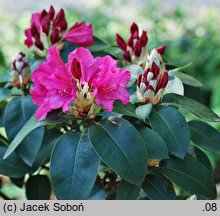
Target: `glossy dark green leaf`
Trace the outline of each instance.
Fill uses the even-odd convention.
[[[137,117],[135,113],[136,107],[136,106],[130,103],[126,105],[123,105],[120,101],[116,101],[114,104],[113,112],[114,112],[127,116],[133,117]]]
[[[107,194],[102,185],[101,185],[97,183],[96,182],[90,194],[89,199],[90,200],[104,200],[106,198]]]
[[[25,96],[23,97],[16,97],[9,102],[5,110],[4,115],[4,124],[6,132],[9,142],[11,142],[24,125],[28,120],[34,113],[36,109],[36,107],[33,103],[31,97],[32,96]]]
[[[41,146],[43,138],[44,133],[44,129],[43,127],[39,127],[35,129],[28,134],[21,143],[16,150],[16,152],[22,159],[27,165],[32,166],[32,165],[36,158]]]
[[[162,104],[167,105],[169,105],[179,107],[185,109],[201,118],[209,121],[218,122],[220,121],[220,117],[206,106],[203,104],[188,97],[175,94],[168,94],[166,95],[165,95],[162,101]]]
[[[30,200],[48,200],[50,199],[51,191],[51,186],[49,178],[45,175],[32,175],[34,176],[29,177],[25,185],[26,189],[26,195],[29,201]]]
[[[211,173],[209,169],[193,157],[187,154],[184,160],[176,158],[168,159],[163,160],[161,164],[160,165],[160,172],[177,185],[185,191],[190,193],[191,194],[196,194],[199,198],[208,199],[215,199],[216,197],[216,188],[212,173]]]
[[[104,50],[110,46],[104,41],[94,36],[93,38],[95,43],[93,44],[95,45],[90,46],[88,49],[92,52],[98,52]]]
[[[31,71],[32,72],[38,68],[39,64],[45,61],[45,58],[39,59],[35,59],[31,58],[33,59],[29,59],[29,64]]]
[[[168,151],[167,146],[163,139],[162,138],[158,133],[151,129],[146,127],[144,128],[139,129],[140,134],[141,134],[144,141],[146,143],[148,156],[149,159],[163,159],[168,158]]]
[[[135,113],[139,119],[145,122],[145,121],[148,117],[150,114],[152,110],[153,105],[151,104],[147,104],[139,106],[138,106],[135,111]]]
[[[1,146],[0,147],[0,174],[5,175],[11,177],[17,178],[22,177],[27,173],[29,172],[29,167],[22,161],[18,155],[14,152],[6,159],[3,159],[3,157],[8,148]]]
[[[81,134],[78,132],[67,132],[58,140],[54,148],[51,158],[50,171],[53,188],[58,199],[63,199],[67,200],[74,199],[88,199],[94,185],[98,171],[99,159],[97,155],[93,149],[87,136],[87,134]]]
[[[196,87],[201,87],[202,85],[202,83],[200,81],[189,75],[188,74],[177,71],[169,71],[169,75],[170,75],[174,76],[178,78],[185,84]]]
[[[128,182],[139,186],[143,182],[146,171],[147,165],[146,167],[147,155],[146,146],[141,136],[133,125],[129,122],[124,119],[116,117],[110,117],[102,121],[101,124],[96,125],[89,128],[89,137],[94,148],[97,153],[107,166],[108,166],[118,174],[123,179]]]
[[[21,129],[17,135],[15,137],[11,143],[8,149],[5,154],[4,159],[8,157],[21,143],[28,134],[35,129],[37,129],[39,127],[47,124],[47,122],[39,121],[36,120],[34,116],[32,116]]]
[[[50,130],[45,130],[45,131],[40,149],[36,157],[32,166],[32,169],[35,170],[40,166],[44,164],[49,158],[53,148],[58,139],[61,135],[61,134],[58,130],[54,129],[48,129]]]
[[[116,199],[119,200],[136,200],[140,192],[141,188],[140,186],[134,185],[122,180],[119,184],[116,192]]]
[[[64,46],[60,53],[60,56],[62,60],[66,63],[67,62],[69,53],[73,51],[80,46],[77,45],[72,43],[65,40],[64,41]]]
[[[178,110],[172,107],[162,107],[158,109],[159,110],[154,109],[149,117],[151,126],[152,126],[153,130],[157,132],[163,139],[167,145],[168,149],[169,152],[176,156],[180,158],[184,158],[190,143],[190,134],[189,127],[187,123],[183,117],[178,111]]]
[[[209,151],[216,153],[220,153],[220,133],[218,130],[203,122],[194,120],[189,122],[190,130],[191,134],[191,138],[193,142],[194,143],[200,147]]]
[[[15,184],[17,187],[22,188],[23,188],[24,182],[24,177],[17,178],[13,178],[11,177],[10,179],[14,185]]]
[[[142,186],[144,191],[149,199],[152,200],[175,200],[176,198],[175,192],[169,182],[163,177],[158,175],[154,175],[150,174],[151,175],[147,175],[144,182]]]
[[[9,89],[1,88],[0,89],[0,101],[4,100],[8,97],[10,96],[11,92]]]
[[[202,163],[204,165],[211,171],[213,171],[211,162],[210,161],[206,154],[199,148],[195,146],[194,147],[194,151],[196,159]]]

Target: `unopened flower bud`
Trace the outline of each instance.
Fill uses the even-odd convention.
[[[133,34],[136,32],[138,33],[139,29],[136,23],[134,21],[130,27],[130,33]]]
[[[146,104],[146,103],[157,104],[162,96],[167,85],[168,81],[168,75],[167,71],[164,70],[163,65],[164,64],[159,64],[159,65],[154,61],[152,62],[148,62],[148,66],[151,65],[145,69],[143,73],[139,75],[137,82],[137,97],[140,102]],[[148,59],[155,59],[155,52],[153,52],[151,58]],[[159,61],[160,59],[158,55]]]
[[[116,34],[116,42],[118,46],[124,53],[124,57],[125,61],[122,63],[125,64],[125,65],[130,63],[133,64],[138,64],[143,67],[145,66],[144,63],[146,62],[146,58],[147,54],[146,48],[148,40],[147,33],[146,31],[142,31],[141,35],[139,35],[139,29],[136,23],[132,23],[131,27],[130,28],[130,33],[131,33],[127,41],[127,44],[125,41],[119,34]]]
[[[12,77],[13,75],[13,84],[14,86],[19,88],[22,85],[27,85],[29,83],[30,79],[30,70],[27,57],[26,56],[23,52],[20,52],[17,56],[15,60],[12,63],[11,67],[13,72]]]

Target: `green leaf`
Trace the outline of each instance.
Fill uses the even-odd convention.
[[[36,175],[29,177],[29,178],[25,185],[26,189],[26,195],[29,201],[30,200],[48,200],[50,199],[51,191],[51,186],[49,178],[45,175]]]
[[[90,194],[89,199],[90,200],[104,200],[106,198],[107,194],[102,185],[101,185],[97,183],[96,182]]]
[[[50,130],[45,130],[45,131],[40,149],[36,157],[32,166],[32,169],[35,170],[40,166],[44,164],[49,158],[53,148],[58,139],[61,135],[61,134],[58,130],[54,129],[48,129]]]
[[[116,192],[116,199],[119,200],[136,200],[140,192],[141,187],[136,185],[134,185],[122,180],[119,184]]]
[[[200,87],[203,86],[202,83],[193,77],[185,73],[184,73],[177,71],[173,71],[176,69],[169,71],[169,75],[174,76],[180,79],[184,84],[196,87]]]
[[[88,49],[92,52],[97,52],[102,51],[109,47],[109,44],[108,44],[104,41],[94,36],[93,38],[95,42],[94,45],[90,46]]]
[[[29,171],[29,167],[22,161],[18,155],[14,152],[6,159],[4,161],[3,157],[8,148],[1,146],[0,147],[0,174],[16,178],[23,177]]]
[[[6,98],[10,96],[11,92],[9,89],[1,88],[0,89],[0,102],[6,99]]]
[[[65,62],[63,63],[67,63],[69,53],[73,51],[80,46],[77,45],[72,43],[65,40],[64,41],[64,46],[60,53],[60,55],[61,59]]]
[[[168,159],[163,160],[161,164],[160,165],[160,172],[177,185],[185,191],[190,193],[191,194],[195,194],[199,197],[205,199],[215,199],[216,197],[216,188],[214,180],[211,172],[204,165],[194,158],[192,156],[186,155],[185,159],[184,160],[176,158]]]
[[[35,129],[39,127],[47,124],[47,122],[45,121],[37,121],[34,116],[32,116],[21,129],[20,131],[13,140],[10,145],[4,156],[4,159],[8,157],[21,143],[28,134]]]
[[[194,152],[197,160],[207,167],[211,172],[213,171],[211,162],[210,161],[206,154],[199,148],[195,146],[194,147]]]
[[[144,127],[146,128],[141,128],[139,131],[142,136],[143,139],[147,147],[148,158],[151,159],[163,159],[168,158],[168,153],[167,146],[163,139],[162,138],[158,133],[151,129]]]
[[[149,174],[151,175],[147,175],[144,182],[142,186],[144,191],[149,199],[152,200],[175,200],[176,198],[175,192],[174,191],[168,182],[164,177],[157,175]]]
[[[36,59],[30,58],[29,60],[29,64],[31,71],[32,72],[37,69],[40,64],[45,61],[45,58],[40,59]]]
[[[167,105],[169,105],[179,107],[187,110],[191,112],[201,118],[209,121],[213,121],[215,122],[220,121],[220,117],[212,111],[206,106],[199,102],[185,96],[183,96],[175,94],[168,94],[166,95],[165,95],[162,101],[162,104]]]
[[[147,104],[139,106],[138,106],[135,111],[136,114],[139,119],[145,122],[145,121],[148,117],[150,114],[152,110],[153,105],[151,104]]]
[[[216,153],[220,153],[220,132],[214,128],[207,124],[203,122],[194,120],[189,122],[190,130],[191,134],[191,138],[193,142],[194,143],[198,146],[206,150]]]
[[[14,185],[15,185],[20,188],[23,188],[24,182],[24,177],[17,178],[13,178],[11,177],[10,179]]]
[[[28,120],[34,113],[36,109],[36,107],[33,103],[31,97],[32,96],[26,96],[22,97],[16,97],[9,102],[5,110],[4,115],[4,125],[9,142],[11,142],[21,129]]]
[[[169,76],[169,80],[164,92],[164,96],[166,94],[173,93],[181,95],[184,95],[184,88],[183,84],[179,78],[175,77]]]
[[[44,129],[43,127],[39,127],[30,132],[21,143],[16,150],[16,154],[17,152],[18,154],[27,165],[32,166],[33,163],[36,158],[38,153],[41,146],[42,141],[44,133]]]
[[[136,106],[130,103],[125,105],[123,105],[120,101],[116,101],[114,104],[113,112],[121,114],[127,116],[133,117],[137,117],[135,113],[136,107]]]
[[[158,109],[159,110],[154,109],[151,114],[149,118],[150,118],[150,123],[152,127],[152,129],[156,131],[163,139],[167,145],[168,151],[174,155],[180,158],[184,158],[185,154],[187,153],[188,147],[190,143],[190,134],[189,127],[187,123],[183,117],[178,111],[178,110],[172,107],[162,107]]]
[[[124,67],[123,69],[125,69],[129,71],[131,75],[131,76],[130,80],[128,84],[128,87],[132,86],[137,80],[138,76],[143,73],[143,68],[138,65],[132,64],[134,65],[129,65]]]
[[[118,174],[123,179],[128,182],[139,186],[143,182],[146,171],[147,166],[146,165],[147,159],[147,155],[146,146],[136,128],[129,122],[124,119],[116,117],[110,117],[102,121],[101,124],[98,124],[89,128],[89,137],[94,148],[97,153],[107,166],[108,166]]]
[[[86,133],[81,135],[79,132],[67,132],[58,140],[56,144],[52,153],[51,160],[50,171],[53,188],[58,199],[63,199],[68,200],[73,199],[77,200],[84,199],[88,199],[94,185],[98,171],[99,159],[92,147]]]

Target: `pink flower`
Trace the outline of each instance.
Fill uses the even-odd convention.
[[[46,10],[42,10],[40,13],[36,13],[32,14],[31,23],[31,27],[25,30],[25,34],[26,38],[24,42],[25,45],[30,48],[33,47],[38,55],[44,56],[47,54],[47,50],[50,46],[54,44],[58,45],[60,50],[63,46],[62,42],[64,38],[65,39],[80,46],[89,46],[94,43],[93,38],[93,32],[91,24],[86,27],[85,21],[79,23],[75,23],[67,32],[67,24],[64,11],[62,8],[56,15],[53,6],[51,6],[48,12]]]
[[[126,86],[130,78],[130,73],[126,70],[117,67],[117,63],[111,56],[100,57],[94,58],[90,52],[90,51],[82,47],[75,50],[69,54],[68,63],[64,64],[60,58],[59,52],[54,45],[53,47],[49,49],[49,54],[47,58],[47,62],[41,63],[38,69],[33,72],[32,79],[35,85],[31,92],[34,103],[39,106],[36,115],[38,119],[54,109],[62,108],[63,112],[67,112],[71,103],[75,103],[73,109],[77,110],[78,116],[82,117],[86,113],[91,113],[95,105],[102,105],[107,110],[111,112],[113,108],[113,104],[115,100],[119,100],[124,104],[129,103],[129,94],[126,88]]]
[[[76,97],[76,90],[77,88],[75,84],[71,79],[71,74],[69,74],[66,66],[61,59],[59,51],[56,48],[56,46],[54,46],[49,49],[49,53],[47,57],[47,61],[40,64],[38,69],[35,70],[32,75],[32,80],[35,86],[31,89],[32,98],[34,103],[39,106],[36,112],[36,118],[38,119],[55,109],[62,108],[63,112],[67,112],[69,105]]]
[[[91,24],[86,26],[86,25],[85,21],[83,21],[79,23],[78,22],[73,25],[64,36],[64,38],[68,41],[79,45],[80,46],[84,46],[84,47],[93,45],[94,44],[93,35],[92,25]]]

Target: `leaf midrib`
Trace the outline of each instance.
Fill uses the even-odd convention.
[[[130,166],[134,172],[134,173],[137,177],[138,175],[135,168],[131,163],[127,157],[124,153],[120,146],[120,145],[117,144],[117,142],[111,135],[102,125],[98,124],[100,127],[104,129],[104,130],[115,143],[117,147],[118,145],[118,149],[122,152],[122,154],[128,162]]]

